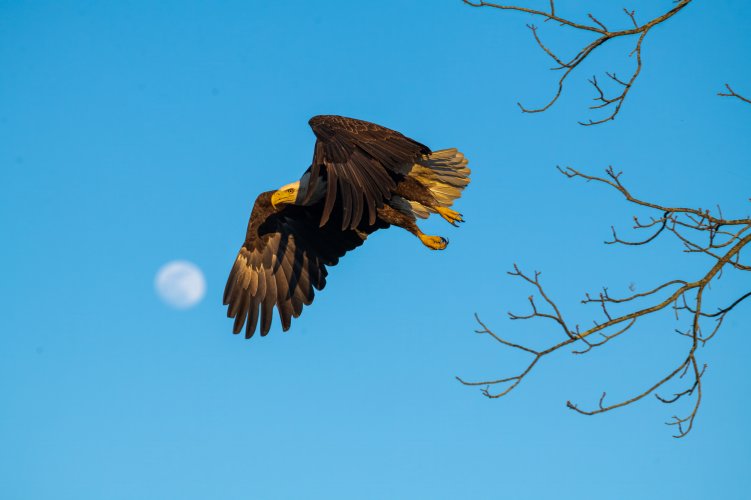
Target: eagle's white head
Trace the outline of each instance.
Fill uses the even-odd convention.
[[[283,186],[273,193],[271,200],[272,205],[275,209],[287,204],[293,204],[302,205],[307,196],[310,174],[306,173],[300,181],[288,184]],[[319,179],[315,187],[315,192],[305,204],[310,206],[322,199],[325,193],[326,187],[326,182]]]
[[[283,205],[294,204],[298,198],[300,190],[300,181],[291,183],[281,187],[277,191],[272,194],[271,201],[273,207],[278,208]]]

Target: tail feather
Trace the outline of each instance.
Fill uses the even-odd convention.
[[[439,205],[445,207],[450,207],[456,199],[460,197],[462,191],[469,184],[471,171],[467,166],[468,160],[456,148],[452,148],[433,152],[425,156],[414,165],[409,175],[414,177],[424,185],[429,188]]]

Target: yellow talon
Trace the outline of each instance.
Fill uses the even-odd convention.
[[[448,243],[448,240],[442,237],[438,236],[433,236],[427,235],[420,233],[418,236],[424,245],[433,250],[441,250],[445,249]]]
[[[446,221],[455,226],[464,221],[461,214],[449,208],[445,207],[436,207],[437,213],[443,217]]]

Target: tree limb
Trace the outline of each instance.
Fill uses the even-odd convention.
[[[738,99],[746,103],[751,104],[751,99],[745,97],[741,95],[736,93],[730,86],[730,85],[726,83],[725,86],[728,92],[724,93],[722,92],[718,92],[718,96],[729,97],[733,97]]]
[[[578,325],[572,327],[564,318],[560,309],[544,288],[540,280],[541,272],[527,274],[515,264],[509,274],[530,284],[543,301],[541,309],[536,303],[532,294],[528,299],[532,309],[528,315],[508,314],[513,321],[537,318],[553,322],[564,333],[565,338],[544,349],[536,349],[502,339],[475,315],[482,329],[478,333],[488,334],[502,344],[532,356],[532,360],[523,371],[514,376],[479,382],[469,382],[457,377],[465,385],[484,386],[482,393],[489,398],[498,398],[506,395],[516,388],[543,358],[571,345],[580,343],[585,347],[573,350],[573,354],[585,354],[629,331],[639,319],[672,308],[678,320],[682,314],[690,314],[690,325],[687,331],[676,331],[692,341],[678,364],[663,377],[632,397],[610,404],[604,404],[605,392],[595,409],[583,409],[568,400],[567,407],[583,415],[596,415],[638,402],[650,394],[655,394],[658,400],[666,404],[671,404],[685,397],[696,397],[689,415],[682,417],[674,416],[668,424],[677,428],[676,437],[683,437],[692,429],[702,398],[702,379],[706,366],[700,369],[696,356],[697,346],[706,344],[718,331],[726,315],[751,296],[751,292],[746,293],[727,306],[711,313],[704,312],[704,296],[712,282],[727,268],[742,272],[751,270],[751,266],[740,264],[740,252],[751,243],[751,217],[729,219],[724,217],[719,207],[716,213],[700,208],[670,207],[636,198],[620,181],[621,174],[608,167],[604,177],[588,175],[569,167],[559,170],[569,178],[578,178],[608,185],[622,194],[630,203],[658,211],[662,216],[652,218],[650,223],[642,223],[635,217],[633,230],[640,231],[658,228],[650,237],[635,242],[620,240],[613,229],[614,240],[606,243],[632,245],[647,245],[663,234],[672,234],[684,244],[686,253],[707,255],[711,260],[707,268],[696,280],[675,279],[664,282],[645,292],[635,293],[622,298],[611,297],[606,287],[596,296],[585,294],[584,304],[594,304],[599,307],[605,319],[582,331]],[[687,388],[666,399],[655,392],[669,382],[685,377],[688,373],[693,379]],[[716,321],[708,336],[703,334],[702,323],[710,319]],[[696,237],[705,237],[708,243],[698,243]],[[727,240],[717,242],[718,235]],[[495,386],[499,387],[499,391],[490,391]],[[613,308],[628,308],[617,312]],[[693,232],[689,237],[684,231]]]
[[[652,28],[668,20],[687,6],[693,0],[678,0],[674,6],[664,13],[641,25],[636,21],[636,12],[623,9],[634,28],[611,31],[592,14],[587,15],[592,24],[573,21],[556,14],[554,0],[550,0],[550,10],[546,11],[517,6],[499,4],[483,1],[462,0],[464,4],[478,8],[486,7],[503,11],[513,11],[528,14],[546,21],[554,21],[561,26],[589,33],[596,38],[583,47],[571,58],[562,58],[543,43],[534,24],[527,25],[539,47],[557,63],[553,70],[564,70],[558,81],[557,89],[552,98],[545,104],[536,108],[528,108],[518,102],[517,104],[524,113],[537,113],[546,111],[561,97],[566,81],[573,71],[599,47],[613,39],[635,36],[637,40],[631,55],[636,55],[636,66],[629,79],[621,79],[615,73],[605,72],[606,76],[620,88],[620,92],[609,98],[596,77],[589,80],[597,93],[594,99],[597,103],[589,107],[594,110],[609,108],[611,113],[600,119],[590,119],[585,122],[579,121],[581,125],[588,126],[601,124],[615,119],[642,69],[642,47],[645,38]]]

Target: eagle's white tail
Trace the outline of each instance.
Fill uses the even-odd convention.
[[[463,190],[469,183],[471,170],[467,167],[468,161],[456,148],[452,148],[433,152],[425,156],[414,165],[409,175],[428,187],[440,206],[445,207],[450,207],[456,199],[460,197]],[[422,218],[427,217],[433,210],[418,203],[411,202],[412,208],[416,215]]]

